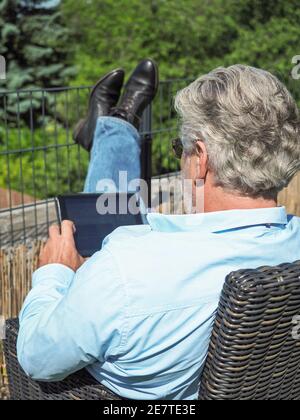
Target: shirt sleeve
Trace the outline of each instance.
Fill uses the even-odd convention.
[[[76,371],[95,362],[104,362],[118,355],[122,348],[126,326],[123,306],[125,299],[123,289],[115,262],[109,251],[103,250],[96,254],[81,267],[76,274],[70,269],[63,265],[53,264],[45,266],[36,271],[33,276],[33,287],[26,299],[20,314],[20,328],[17,346],[18,359],[25,372],[35,380],[46,381],[59,381]]]

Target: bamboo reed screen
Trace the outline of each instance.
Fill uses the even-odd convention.
[[[0,314],[5,317],[5,319],[18,316],[19,311],[26,296],[31,287],[31,279],[33,271],[36,269],[39,254],[41,246],[41,242],[36,242],[29,246],[21,245],[15,248],[4,250],[0,250]],[[0,341],[0,399],[4,399],[7,398],[7,381],[3,356]]]

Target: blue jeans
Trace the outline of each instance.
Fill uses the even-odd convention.
[[[94,137],[90,163],[84,189],[84,193],[105,192],[127,192],[128,183],[133,180],[141,178],[141,165],[140,161],[141,149],[141,138],[138,132],[134,126],[122,119],[111,117],[99,117],[97,123]],[[120,181],[119,176],[120,171],[127,172],[127,178]],[[114,183],[116,188],[112,189],[112,183]],[[107,188],[102,188],[104,184]]]

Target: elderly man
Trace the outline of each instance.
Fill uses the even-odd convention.
[[[21,326],[18,347],[19,360],[26,372],[35,379],[49,381],[61,380],[74,371],[86,367],[93,377],[119,395],[132,399],[196,399],[216,311],[225,276],[233,270],[294,261],[300,258],[300,219],[287,215],[284,207],[277,207],[277,195],[290,181],[300,166],[300,121],[297,106],[287,89],[269,72],[241,65],[235,65],[228,68],[219,68],[201,77],[177,94],[175,104],[181,118],[181,142],[176,144],[177,153],[181,157],[184,175],[193,181],[195,198],[199,179],[204,182],[204,214],[170,215],[148,214],[148,225],[117,229],[104,243],[102,250],[85,263],[75,249],[72,222],[64,222],[61,234],[56,226],[50,229],[50,239],[41,255],[40,267],[33,275],[33,286],[20,315]],[[140,139],[136,129],[142,111],[155,95],[157,84],[157,72],[152,61],[144,61],[130,79],[120,105],[111,110],[124,76],[119,72],[104,79],[105,89],[99,85],[91,99],[89,116],[80,125],[76,133],[76,140],[89,149],[93,141],[90,169],[86,184],[87,193],[95,190],[96,180],[102,177],[116,177],[116,168],[129,171],[131,178],[139,176]],[[105,109],[106,114],[99,116],[98,109]]]

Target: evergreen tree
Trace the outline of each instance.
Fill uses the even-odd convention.
[[[66,84],[70,76],[74,74],[73,68],[69,66],[69,40],[68,30],[63,26],[59,6],[48,6],[44,0],[0,0],[0,54],[5,57],[7,65],[7,79],[0,81],[0,92],[6,90],[11,91],[44,87],[48,88],[55,87],[60,87]],[[18,95],[8,95],[5,104],[1,103],[1,111],[3,114],[4,104],[7,108],[9,119],[16,120],[14,113],[20,115],[22,119],[29,123],[29,113],[31,106],[37,111],[41,111],[42,103],[41,95],[30,96],[23,93]],[[4,96],[0,94],[0,100],[4,102]]]

